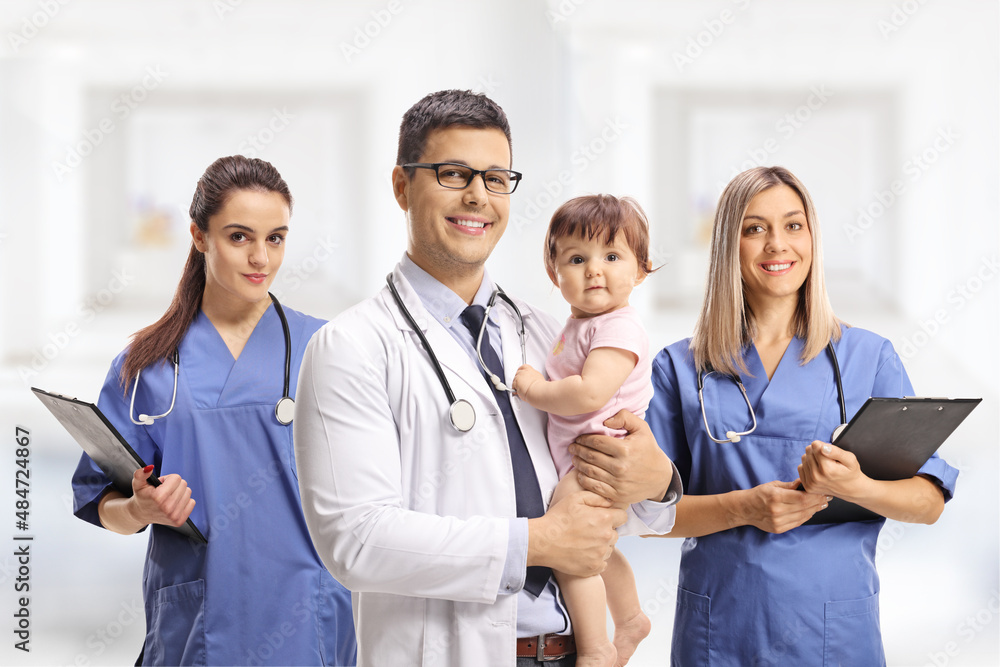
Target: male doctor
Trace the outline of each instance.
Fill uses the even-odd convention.
[[[628,533],[669,532],[680,491],[676,473],[641,420],[627,418],[620,450],[604,454],[591,450],[577,462],[589,488],[631,506],[628,511],[613,509],[607,499],[584,490],[544,510],[557,479],[545,440],[546,416],[489,382],[482,367],[511,380],[522,360],[516,312],[498,298],[483,327],[483,309],[497,288],[483,267],[507,225],[510,197],[521,175],[512,171],[510,130],[503,110],[486,96],[464,91],[444,91],[428,95],[404,114],[392,180],[395,197],[407,220],[408,250],[388,278],[392,286],[340,315],[314,335],[306,351],[299,381],[294,432],[296,463],[304,513],[316,550],[335,577],[353,592],[359,666],[416,665],[516,665],[536,664],[537,658],[557,658],[549,665],[574,665],[575,656],[568,617],[548,567],[584,577],[602,572],[617,537],[615,526]],[[527,362],[540,368],[560,326],[550,317],[515,299],[526,332]],[[460,403],[453,411],[445,380]],[[476,343],[483,332],[481,365]],[[429,351],[440,361],[440,378]]]

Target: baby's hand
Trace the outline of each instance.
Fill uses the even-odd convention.
[[[512,385],[516,395],[528,401],[528,393],[532,385],[539,381],[545,382],[544,376],[530,365],[525,364],[519,367],[514,377]]]

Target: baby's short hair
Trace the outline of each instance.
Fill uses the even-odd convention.
[[[623,234],[630,249],[635,254],[641,273],[646,276],[653,271],[649,256],[649,226],[647,216],[633,197],[617,197],[607,194],[579,196],[562,204],[552,216],[545,240],[545,266],[550,275],[556,275],[556,242],[558,238],[573,237],[592,239],[601,234],[606,243],[612,244],[619,233]]]

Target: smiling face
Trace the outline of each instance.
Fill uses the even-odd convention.
[[[195,247],[205,255],[206,284],[204,299],[225,302],[255,303],[268,298],[267,293],[282,263],[290,213],[286,200],[279,193],[244,190],[237,190],[227,201],[217,214],[209,218],[207,232],[203,232],[192,222],[191,231]]]
[[[506,228],[509,212],[509,196],[489,192],[480,176],[475,176],[467,188],[459,190],[445,188],[438,183],[434,170],[419,168],[409,174],[398,165],[393,171],[393,186],[397,203],[405,211],[408,224],[408,255],[416,264],[443,283],[454,289],[455,280],[465,280],[482,275],[484,265]],[[478,170],[510,168],[511,154],[506,135],[499,129],[481,129],[464,126],[451,126],[433,131],[428,135],[425,149],[419,161],[423,163],[458,163]]]
[[[598,234],[592,239],[573,236],[556,238],[555,275],[549,275],[571,307],[572,317],[579,319],[601,315],[627,306],[632,289],[644,279],[645,275],[641,272],[635,255],[625,241],[624,234],[618,234],[612,244],[606,243],[602,234]]]
[[[741,273],[748,300],[755,309],[778,303],[797,305],[799,292],[809,274],[812,261],[812,239],[802,200],[792,188],[782,184],[764,190],[751,200],[743,217],[739,248]]]

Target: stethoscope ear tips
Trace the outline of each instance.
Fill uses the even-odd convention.
[[[499,391],[511,391],[500,379],[498,375],[492,373],[490,376],[491,381],[495,387]]]
[[[732,431],[727,431],[726,434],[727,439],[732,443],[737,443],[741,441],[741,436],[736,433]]]
[[[144,414],[140,414],[138,417],[138,421],[144,425],[152,425],[155,420],[148,415]]]

